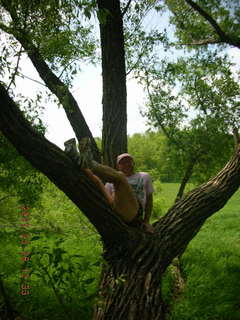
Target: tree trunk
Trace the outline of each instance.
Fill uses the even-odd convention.
[[[101,284],[99,289],[100,295],[95,308],[93,318],[95,320],[123,320],[135,320],[139,319],[150,320],[162,320],[165,316],[165,306],[162,298],[161,289],[161,271],[157,263],[157,259],[154,263],[155,267],[151,266],[151,271],[146,269],[141,269],[141,266],[136,259],[129,265],[126,260],[120,261],[115,268],[109,266],[104,269]],[[148,256],[144,257],[149,261],[152,257]]]
[[[110,166],[115,167],[116,156],[119,154],[127,151],[127,122],[126,99],[126,82],[125,59],[124,48],[123,27],[122,16],[120,10],[120,0],[99,0],[97,1],[100,12],[100,16],[104,14],[104,9],[109,10],[107,11],[106,21],[100,22],[101,45],[102,51],[102,65],[103,87],[103,119],[102,142],[102,146],[104,162]]]
[[[186,185],[187,184],[189,180],[192,175],[193,169],[196,163],[196,159],[192,159],[188,165],[186,169],[185,173],[182,179],[178,192],[176,197],[175,202],[182,198]]]

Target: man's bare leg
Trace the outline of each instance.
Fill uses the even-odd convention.
[[[100,164],[93,160],[92,159],[90,164],[87,158],[81,159],[81,154],[80,157],[77,153],[76,144],[73,138],[65,143],[65,152],[75,161],[81,166],[84,171],[88,176],[98,187],[102,192],[106,198],[116,211],[122,217],[125,222],[130,222],[136,217],[139,206],[138,202],[132,189],[123,173],[115,170],[113,168]],[[98,177],[98,176],[114,185],[115,193],[113,198],[107,193],[103,183]],[[84,139],[80,145],[80,152],[85,153],[87,146]],[[91,169],[87,168],[88,165]]]
[[[130,222],[136,217],[139,206],[138,202],[132,189],[123,173],[105,165],[98,164],[92,168],[93,173],[103,179],[109,181],[107,182],[113,183],[114,187],[113,207],[126,222]]]
[[[104,196],[108,202],[112,205],[114,201],[113,197],[108,193],[103,183],[98,176],[93,174],[92,170],[88,169],[82,169],[83,172],[88,176],[90,180],[94,182],[101,191]]]

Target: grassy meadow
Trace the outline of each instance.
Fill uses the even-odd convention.
[[[31,253],[31,261],[22,263],[20,254],[22,250],[19,240],[22,231],[17,227],[19,220],[19,207],[13,201],[6,203],[0,203],[0,212],[5,220],[0,220],[4,228],[0,228],[0,274],[6,293],[10,300],[13,308],[28,319],[50,320],[75,319],[87,320],[91,318],[92,308],[95,300],[102,262],[101,253],[101,242],[93,227],[86,220],[83,216],[61,192],[51,185],[45,191],[40,206],[31,210],[31,225],[29,232],[32,238],[31,243],[24,248]],[[181,265],[185,282],[183,291],[175,302],[172,298],[172,290],[173,276],[169,269],[165,274],[163,291],[166,302],[170,305],[171,312],[168,316],[168,320],[240,320],[240,296],[239,292],[240,276],[239,270],[240,266],[239,205],[240,192],[237,192],[223,209],[208,220],[199,233],[191,242],[181,259]],[[155,202],[153,216],[153,222],[170,207],[174,200],[179,185],[171,183],[157,183],[155,185]],[[21,271],[23,267],[31,269],[30,278],[23,280],[31,286],[30,295],[22,296],[20,292]],[[0,319],[5,319],[2,294],[0,292]],[[10,222],[6,225],[7,217]],[[193,186],[188,186],[189,191]]]

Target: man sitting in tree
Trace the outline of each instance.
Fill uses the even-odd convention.
[[[79,144],[79,149],[80,153],[78,153],[75,139],[70,139],[64,143],[66,153],[87,175],[99,188],[107,200],[113,208],[126,223],[134,225],[142,225],[146,231],[153,232],[153,228],[149,223],[152,211],[152,197],[153,189],[150,175],[144,172],[135,172],[133,157],[127,153],[122,154],[117,157],[117,167],[119,171],[107,166],[100,164],[93,159],[90,147],[90,139],[87,137],[81,140]],[[99,178],[109,182],[105,186]]]

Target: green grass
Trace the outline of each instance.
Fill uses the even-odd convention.
[[[161,183],[157,180],[154,184],[154,194],[153,213],[153,217],[152,222],[155,222],[159,217],[164,215],[173,204],[175,200],[178,191],[179,185],[180,184],[174,183]],[[190,191],[194,186],[192,184],[188,184],[186,187],[186,192]]]

